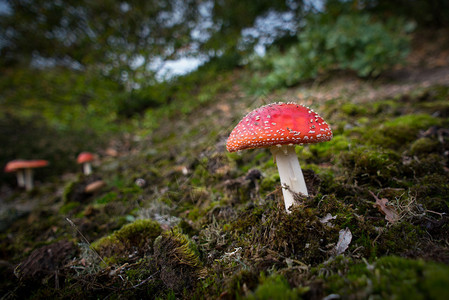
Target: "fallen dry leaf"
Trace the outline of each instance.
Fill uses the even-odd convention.
[[[343,253],[348,248],[350,243],[352,239],[352,234],[348,227],[344,229],[343,231],[343,229],[339,231],[339,239],[337,244],[334,249],[334,251],[335,255],[339,255]]]
[[[105,182],[102,180],[97,180],[87,185],[84,190],[85,193],[93,193],[97,191],[105,185]]]
[[[399,214],[392,207],[388,205],[389,200],[385,198],[379,199],[375,194],[370,191],[369,191],[374,198],[375,198],[376,202],[373,206],[373,207],[377,208],[380,212],[384,214],[387,221],[391,223],[394,223],[399,220]]]
[[[333,216],[329,213],[328,214],[319,220],[322,224],[327,226],[331,227],[335,226],[329,221],[336,219],[337,215]]]

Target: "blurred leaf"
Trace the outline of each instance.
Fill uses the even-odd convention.
[[[385,219],[392,224],[396,222],[400,219],[399,215],[394,209],[394,208],[388,205],[388,199],[384,198],[380,199],[373,193],[370,190],[371,195],[375,198],[376,202],[373,206],[374,207],[378,209],[381,213],[385,215]]]

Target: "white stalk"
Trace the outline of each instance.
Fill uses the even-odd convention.
[[[92,172],[92,168],[90,163],[88,162],[87,162],[83,164],[83,171],[85,175],[90,175]]]
[[[25,169],[25,187],[27,191],[31,191],[32,190],[34,186],[33,185],[33,170],[29,168],[27,169]]]
[[[25,182],[24,171],[22,170],[18,170],[16,173],[17,179],[17,183],[19,187],[25,187]]]
[[[296,193],[300,193],[308,197],[307,189],[303,175],[295,150],[295,146],[288,146],[286,145],[278,147],[272,147],[271,150],[278,168],[284,199],[285,208],[289,214],[290,213],[289,209],[294,203],[294,198],[292,192]]]

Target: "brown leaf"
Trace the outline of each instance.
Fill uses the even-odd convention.
[[[87,185],[84,190],[85,193],[93,193],[97,191],[105,185],[105,182],[102,180],[97,180]]]
[[[389,200],[385,198],[379,199],[375,194],[370,191],[369,191],[374,198],[375,198],[376,202],[373,206],[374,207],[378,209],[379,211],[385,215],[385,218],[388,222],[393,223],[397,222],[399,219],[399,214],[395,211],[393,207],[389,206],[388,203]]]

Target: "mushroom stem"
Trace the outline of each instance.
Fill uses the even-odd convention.
[[[27,191],[31,191],[33,188],[34,187],[33,182],[33,170],[31,168],[27,168],[26,170],[25,168],[25,187]]]
[[[294,198],[293,193],[300,193],[308,196],[307,188],[305,182],[301,168],[295,150],[295,146],[282,145],[284,146],[280,146],[272,147],[271,150],[278,168],[284,199],[285,208],[288,214],[290,213],[289,209],[294,203]]]
[[[17,178],[17,181],[18,187],[24,187],[25,185],[25,179],[23,170],[17,170],[16,174]]]
[[[90,162],[85,162],[83,165],[83,171],[85,175],[90,175],[92,172],[92,168]]]

